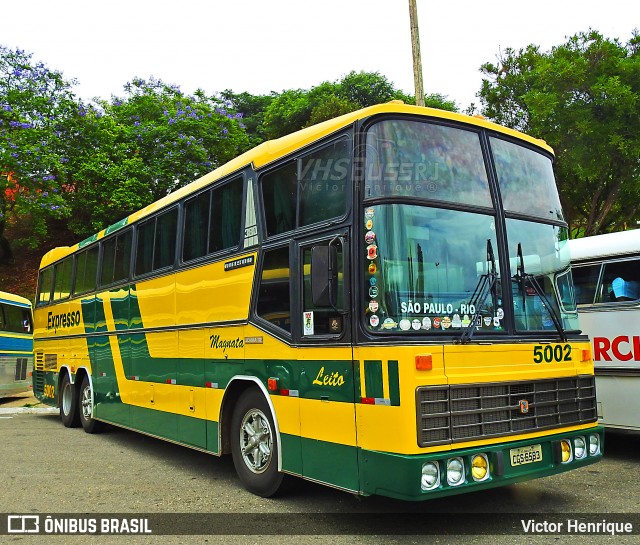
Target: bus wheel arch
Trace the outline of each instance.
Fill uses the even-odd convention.
[[[67,368],[63,368],[60,373],[59,380],[59,407],[61,420],[65,427],[73,428],[80,426],[80,419],[78,399],[78,390],[75,383],[72,382],[70,374]]]
[[[230,447],[236,472],[244,486],[253,493],[265,497],[270,497],[276,494],[281,487],[284,475],[279,471],[280,449],[279,435],[273,408],[265,391],[255,383],[241,381],[230,393],[229,403],[223,403],[223,445]]]

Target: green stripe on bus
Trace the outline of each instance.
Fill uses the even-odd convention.
[[[393,406],[400,406],[400,394],[399,375],[398,360],[388,360],[388,366],[389,388],[390,404]]]
[[[358,451],[356,447],[301,437],[301,445],[304,477],[350,490],[359,491],[358,472]]]
[[[125,226],[128,222],[128,218],[124,218],[118,222],[113,224],[109,226],[105,229],[105,236],[110,234],[120,229]]]
[[[365,360],[364,363],[365,385],[365,397],[370,398],[384,398],[383,390],[382,361],[378,360]]]
[[[80,249],[98,240],[98,235],[97,233],[85,239],[78,244],[78,248]]]

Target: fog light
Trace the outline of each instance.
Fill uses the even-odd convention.
[[[601,450],[600,437],[597,433],[589,436],[589,455],[594,456],[600,454]]]
[[[582,459],[586,457],[587,453],[586,447],[586,443],[584,437],[576,437],[574,440],[574,454],[576,459]]]
[[[472,457],[471,468],[472,475],[474,480],[478,482],[486,480],[489,476],[489,467],[488,460],[486,454],[478,454]]]
[[[447,460],[447,483],[452,486],[457,486],[465,482],[464,466],[464,462],[461,457],[458,457]]]
[[[436,488],[440,485],[440,479],[439,466],[437,461],[433,462],[429,462],[425,463],[422,467],[421,486],[422,490],[432,490]]]
[[[573,460],[572,452],[571,443],[567,440],[561,440],[560,445],[561,443],[561,459],[562,463],[567,463]]]

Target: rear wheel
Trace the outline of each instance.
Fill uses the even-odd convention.
[[[243,393],[234,409],[231,425],[232,442],[232,453],[235,469],[245,488],[253,493],[263,497],[269,497],[275,495],[280,488],[283,480],[283,474],[278,471],[278,448],[273,419],[268,403],[262,394],[257,389],[249,389]]]
[[[78,406],[78,394],[76,389],[70,380],[69,375],[65,373],[60,384],[60,400],[59,404],[60,408],[60,417],[65,427],[79,427],[80,421]]]
[[[80,391],[79,411],[80,421],[85,432],[90,433],[98,433],[102,428],[102,422],[96,420],[92,417],[93,411],[93,396],[91,384],[89,379],[86,375],[83,379]]]

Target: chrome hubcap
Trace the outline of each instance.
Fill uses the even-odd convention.
[[[263,412],[257,409],[252,409],[246,413],[242,421],[240,429],[240,446],[243,459],[247,467],[254,473],[259,474],[264,472],[269,466],[272,457],[273,435],[268,419]]]
[[[92,412],[91,389],[89,385],[83,389],[82,393],[81,402],[81,408],[83,416],[85,420],[90,420]]]

